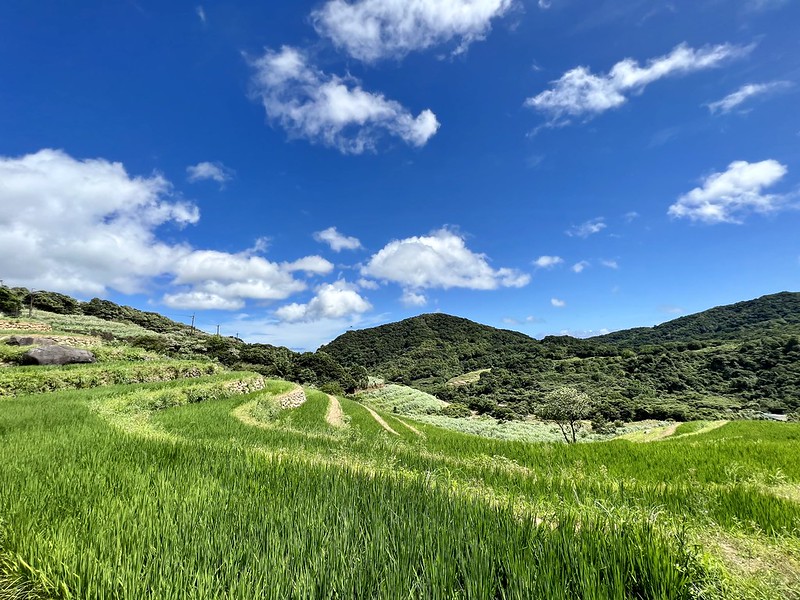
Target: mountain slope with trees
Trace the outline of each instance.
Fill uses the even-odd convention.
[[[673,418],[682,420],[768,413],[791,413],[800,409],[800,294],[786,292],[690,315],[653,328],[640,328],[585,340],[555,335],[539,341],[519,333],[501,330],[442,314],[424,315],[388,325],[346,333],[321,349],[346,366],[362,364],[372,373],[434,394],[447,401],[502,418],[514,418],[540,412],[549,394],[563,386],[571,386],[593,398],[597,419]],[[447,385],[449,378],[478,369],[488,369],[475,384],[457,386]]]

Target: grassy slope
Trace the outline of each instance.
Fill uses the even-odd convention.
[[[357,402],[341,401],[350,425],[340,432],[324,424],[325,397],[312,392],[304,407],[276,413],[261,427],[245,424],[231,413],[242,404],[274,402],[271,395],[224,396],[155,412],[140,396],[199,382],[178,382],[2,399],[0,418],[0,514],[4,521],[2,545],[6,578],[19,577],[54,595],[62,583],[74,597],[201,598],[372,596],[391,598],[408,592],[413,597],[605,597],[684,598],[695,585],[737,594],[749,587],[768,597],[769,588],[742,575],[725,583],[724,553],[755,545],[765,555],[778,552],[789,565],[798,552],[796,530],[800,523],[800,504],[780,497],[800,483],[800,426],[768,423],[733,423],[705,434],[648,445],[614,442],[573,447],[487,440],[419,424],[424,438],[396,427],[402,436],[388,435]],[[765,582],[777,577],[780,586],[772,597],[791,597],[793,571],[772,570],[758,576]],[[690,540],[728,540],[703,564]],[[140,415],[135,427],[120,429],[113,412]],[[287,385],[271,384],[270,390],[284,391]],[[112,405],[112,415],[97,408]]]
[[[0,371],[12,388],[0,405],[0,598],[302,598],[313,597],[626,598],[800,598],[800,425],[738,422],[705,432],[686,426],[684,435],[648,445],[620,441],[572,446],[486,439],[413,422],[420,435],[403,426],[388,403],[377,411],[399,435],[388,434],[360,403],[342,399],[347,427],[333,428],[324,421],[328,397],[310,389],[301,408],[280,411],[276,398],[294,386],[245,373],[163,371],[170,361],[116,362],[58,369]],[[82,383],[53,393],[26,396],[18,393],[23,385],[50,380]],[[175,380],[139,384],[145,373]]]

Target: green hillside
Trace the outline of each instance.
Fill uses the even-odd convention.
[[[615,441],[575,445],[494,440],[448,431],[361,403],[247,372],[227,372],[204,362],[189,363],[151,356],[147,359],[47,368],[35,377],[6,378],[0,411],[0,598],[52,599],[349,598],[546,598],[555,600],[605,598],[676,599],[800,599],[800,425],[750,422],[690,427],[650,443]],[[434,399],[407,397],[402,406],[416,410],[438,409]],[[32,380],[62,382],[56,391],[30,394]]]
[[[685,316],[651,328],[638,328],[616,332],[592,338],[593,341],[633,347],[647,345],[667,344],[673,342],[686,343],[710,340],[724,340],[741,341],[761,338],[770,336],[800,333],[800,293],[781,292],[756,299],[713,308],[696,314]]]
[[[679,420],[752,417],[762,413],[792,413],[800,408],[800,294],[782,293],[682,318],[649,330],[630,330],[584,341],[568,337],[550,337],[538,341],[516,332],[505,331],[442,314],[424,315],[396,323],[344,334],[322,349],[345,366],[364,364],[372,374],[432,393],[441,399],[506,420],[536,414],[550,392],[567,385],[589,394],[595,403],[594,419],[601,421],[655,418]],[[459,386],[446,385],[452,378],[487,368],[476,382]]]

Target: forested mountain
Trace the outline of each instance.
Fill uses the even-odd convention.
[[[800,293],[781,293],[684,317],[653,328],[634,329],[587,340],[554,336],[538,341],[517,332],[501,330],[442,314],[429,314],[370,329],[348,332],[321,349],[346,366],[362,364],[372,373],[433,393],[441,398],[476,410],[507,418],[534,413],[549,391],[568,384],[592,395],[604,418],[621,419],[654,417],[683,419],[712,417],[740,412],[791,412],[800,408]],[[446,384],[451,377],[479,369],[488,369],[475,384],[456,386]]]
[[[638,328],[615,332],[602,336],[592,338],[593,341],[633,347],[651,344],[663,344],[673,342],[685,343],[708,340],[748,340],[769,335],[783,335],[789,333],[800,333],[800,293],[781,292],[756,299],[713,308],[702,312],[678,318],[651,328]]]

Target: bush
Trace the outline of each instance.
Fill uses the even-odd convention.
[[[460,403],[453,403],[443,408],[439,411],[439,415],[456,418],[463,418],[470,417],[472,413],[470,409],[467,405]]]
[[[10,317],[17,317],[20,315],[23,305],[20,297],[10,289],[4,286],[0,286],[0,313]]]

